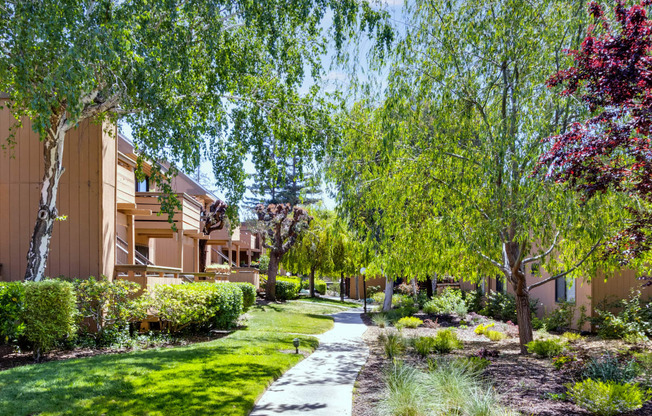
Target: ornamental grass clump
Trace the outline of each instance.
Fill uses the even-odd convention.
[[[424,323],[421,319],[414,317],[403,317],[396,322],[394,326],[398,329],[409,328],[416,328]]]
[[[389,322],[385,314],[381,313],[375,313],[372,317],[372,321],[374,325],[378,326],[380,328],[384,328],[389,325]]]
[[[637,384],[619,383],[611,381],[606,382],[589,379],[583,381],[567,385],[568,391],[568,397],[577,405],[596,415],[603,416],[612,416],[631,411],[641,408],[646,401],[652,399],[652,391],[640,388]]]
[[[413,345],[415,350],[417,354],[425,358],[434,351],[434,349],[436,342],[434,337],[426,336],[418,337],[413,340]]]
[[[582,373],[582,378],[605,382],[610,381],[617,383],[627,383],[631,381],[640,374],[640,367],[634,358],[628,359],[621,359],[608,353],[603,356],[598,358],[593,358],[586,364]]]
[[[383,334],[379,335],[378,340],[381,344],[384,350],[387,357],[391,359],[400,356],[404,354],[406,349],[406,341],[404,337],[399,334],[393,333],[388,334]]]
[[[415,367],[401,362],[395,362],[386,370],[384,379],[386,384],[385,391],[379,404],[379,412],[381,416],[448,416],[453,415],[476,416],[501,416],[516,415],[511,410],[501,405],[499,396],[493,387],[487,384],[480,378],[478,373],[470,370],[466,360],[457,359],[453,360],[439,360],[426,371],[422,371]]]

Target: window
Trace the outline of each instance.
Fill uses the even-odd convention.
[[[149,192],[149,177],[145,177],[142,181],[138,182],[136,182],[136,192]]]
[[[572,285],[568,286],[565,278],[560,278],[555,281],[555,300],[557,303],[566,302],[574,302],[575,300],[576,289],[575,284],[575,279],[572,280]]]
[[[499,293],[505,293],[506,291],[506,290],[504,282],[502,278],[497,276],[496,279],[496,291]]]

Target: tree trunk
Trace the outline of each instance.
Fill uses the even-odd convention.
[[[359,275],[356,274],[355,279],[355,298],[358,299],[360,298],[359,293]]]
[[[199,240],[199,272],[205,272],[205,269],[207,265],[206,240]]]
[[[436,296],[437,294],[437,274],[435,273],[431,281],[431,284],[432,296]]]
[[[314,278],[315,271],[314,267],[311,267],[310,271],[309,282],[309,293],[310,297],[315,297],[315,276]]]
[[[412,285],[413,295],[415,298],[416,300],[418,290],[417,287],[417,279],[418,278],[414,277],[412,279]]]
[[[531,314],[529,300],[529,296],[526,290],[525,294],[516,296],[517,317],[518,323],[519,337],[521,353],[524,354],[528,354],[526,345],[533,340],[533,331],[531,319]]]
[[[266,286],[266,292],[265,296],[267,301],[276,301],[276,295],[275,290],[276,278],[279,264],[280,260],[280,256],[272,251],[271,250],[269,256],[270,258],[268,270],[268,278]]]
[[[56,207],[57,194],[60,178],[64,170],[62,166],[64,148],[65,128],[66,120],[63,116],[58,125],[55,135],[47,137],[44,142],[44,173],[37,216],[35,225],[27,255],[27,265],[24,280],[29,281],[39,281],[43,279],[49,253],[50,243],[54,222],[58,215]]]
[[[344,272],[341,272],[340,281],[340,298],[342,302],[344,301],[345,289],[344,276]]]
[[[389,311],[391,308],[392,299],[393,293],[393,280],[392,280],[388,277],[386,277],[385,300],[384,298],[383,311],[385,312]]]

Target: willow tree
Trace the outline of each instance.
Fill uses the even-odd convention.
[[[202,154],[212,159],[218,181],[227,191],[230,210],[234,209],[244,190],[245,175],[242,162],[246,153],[260,154],[265,146],[262,139],[271,127],[278,128],[295,123],[304,123],[321,134],[306,134],[300,146],[319,155],[324,151],[325,138],[320,123],[327,119],[319,108],[325,101],[316,88],[301,96],[298,92],[307,72],[316,77],[323,73],[320,61],[330,38],[339,49],[345,41],[362,31],[375,35],[380,45],[391,39],[391,31],[380,21],[384,14],[373,11],[366,1],[268,0],[255,1],[197,0],[148,1],[144,0],[66,0],[62,1],[0,0],[0,74],[2,93],[8,97],[7,106],[17,120],[12,132],[26,117],[44,144],[44,173],[35,225],[30,245],[25,280],[43,279],[53,224],[58,215],[56,205],[59,181],[64,171],[62,156],[67,132],[85,120],[116,122],[120,119],[132,128],[136,147],[143,157],[195,170]],[[171,195],[168,175],[155,170],[154,177],[161,189]],[[170,213],[178,206],[178,200],[171,196],[162,203]],[[328,29],[322,22],[326,14],[332,15],[332,26]],[[268,167],[254,156],[257,167],[263,171]]]
[[[303,274],[309,274],[309,292],[311,297],[315,297],[315,273],[319,272],[323,274],[330,272],[333,268],[332,249],[332,234],[331,230],[333,226],[335,218],[334,213],[325,209],[316,207],[307,209],[308,214],[312,217],[309,227],[302,233],[295,244],[285,256],[283,262],[285,267]]]
[[[485,276],[501,275],[515,291],[521,350],[526,353],[525,345],[533,339],[528,295],[533,288],[556,280],[593,276],[600,265],[608,272],[613,266],[602,257],[593,255],[601,246],[603,235],[617,221],[618,211],[609,209],[619,201],[602,196],[583,202],[575,195],[532,175],[544,138],[565,130],[578,111],[571,101],[547,90],[545,82],[549,75],[567,64],[564,50],[575,45],[582,30],[584,11],[582,2],[537,0],[452,2],[437,0],[408,7],[409,24],[399,45],[384,99],[371,114],[380,126],[372,144],[362,142],[360,134],[349,134],[349,139],[359,142],[347,145],[354,159],[371,151],[367,164],[350,168],[360,172],[360,184],[368,184],[366,202],[383,211],[382,222],[388,247],[396,248],[415,240],[422,246],[431,237],[437,255],[425,251],[426,262],[422,264],[460,278],[477,280]],[[525,270],[535,263],[549,276],[527,282]],[[417,232],[425,235],[416,239],[408,234]]]

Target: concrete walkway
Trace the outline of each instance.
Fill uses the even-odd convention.
[[[320,344],[316,351],[287,372],[272,384],[258,402],[250,416],[266,416],[277,415],[292,416],[299,415],[322,416],[350,416],[352,412],[352,396],[354,383],[361,368],[366,361],[369,351],[360,336],[367,330],[360,316],[361,310],[355,309],[334,314],[334,328],[318,336]]]

